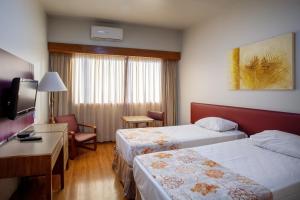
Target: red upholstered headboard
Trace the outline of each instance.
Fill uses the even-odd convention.
[[[198,103],[193,102],[191,105],[191,124],[202,118],[207,117],[221,117],[233,121],[237,122],[239,125],[239,130],[243,131],[249,135],[260,132],[264,130],[279,130],[295,134],[300,135],[300,114],[280,112],[263,110],[246,108],[217,105]]]

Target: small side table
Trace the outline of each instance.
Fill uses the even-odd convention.
[[[151,118],[146,116],[123,116],[122,118],[123,124],[123,128],[130,128],[131,124],[134,128],[138,128],[138,125],[141,123],[145,123],[148,125],[146,126],[151,126],[151,125],[154,121],[155,120]]]

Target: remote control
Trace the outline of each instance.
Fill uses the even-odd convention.
[[[34,131],[24,131],[22,132],[17,134],[17,137],[20,138],[25,138],[30,136],[33,132]]]
[[[22,142],[29,141],[37,141],[42,140],[42,137],[35,136],[31,136],[31,137],[20,138],[21,143]]]

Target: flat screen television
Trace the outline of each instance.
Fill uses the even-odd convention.
[[[38,81],[30,79],[16,78],[15,77],[12,81],[10,90],[10,94],[8,100],[8,109],[7,113],[9,119],[14,119],[18,116],[28,112],[36,110],[35,109],[36,97],[37,93]]]

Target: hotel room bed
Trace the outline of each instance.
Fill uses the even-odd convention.
[[[219,164],[224,167],[241,176],[238,176],[239,180],[253,185],[246,187],[251,187],[255,186],[257,188],[250,188],[254,191],[251,195],[251,190],[247,190],[240,185],[240,183],[231,188],[229,187],[230,183],[226,183],[229,189],[235,188],[235,191],[226,191],[234,199],[235,194],[241,198],[243,194],[246,199],[250,199],[258,193],[264,193],[260,199],[282,199],[295,200],[300,198],[300,159],[282,154],[258,147],[251,143],[250,139],[245,139],[232,141],[193,148],[161,152],[137,156],[134,161],[134,176],[137,187],[143,200],[160,199],[160,200],[169,199],[213,199],[222,197],[214,194],[222,195],[222,188],[218,187],[222,184],[222,179],[217,179],[222,176],[226,177],[228,173],[221,174],[215,171],[209,174],[213,179],[203,179],[203,174],[198,174],[200,170],[199,166],[203,165],[203,160],[197,160],[197,156],[207,158],[211,161],[209,166],[204,169],[213,169],[215,163]],[[207,182],[206,188],[201,187]],[[192,162],[198,162],[195,166]],[[198,169],[193,169],[196,165]],[[240,178],[243,176],[247,178]]]
[[[125,129],[118,130],[116,136],[116,147],[115,158],[113,162],[113,168],[122,183],[124,187],[124,194],[127,198],[131,199],[135,197],[135,185],[133,177],[132,167],[133,161],[135,156],[148,153],[192,147],[239,139],[247,137],[246,134],[238,130],[234,130],[223,132],[212,131],[192,124],[193,125],[187,125],[163,127],[149,128]]]
[[[300,195],[300,143],[299,139],[300,131],[300,114],[226,106],[220,106],[207,104],[191,103],[192,110],[195,108],[201,108],[201,112],[191,112],[191,119],[192,123],[205,116],[212,115],[234,121],[239,124],[239,129],[250,135],[251,139],[248,138],[198,147],[171,151],[167,151],[137,156],[134,161],[134,176],[139,193],[144,200],[151,199],[170,199],[170,194],[173,194],[172,199],[275,199],[299,199]],[[261,134],[255,134],[265,130],[280,130],[293,134],[283,134],[284,141],[275,137],[271,140],[267,137],[260,141]],[[192,192],[204,194],[204,197],[200,198],[193,196]],[[285,137],[293,138],[286,143]],[[194,160],[199,160],[198,165],[193,164]],[[205,167],[211,167],[216,169],[208,169]],[[165,186],[162,190],[162,182]],[[234,185],[235,190],[230,187]],[[165,168],[167,172],[162,172]],[[189,169],[193,167],[197,169]],[[175,176],[183,176],[179,178]]]
[[[148,153],[174,149],[178,149],[199,146],[216,143],[229,141],[244,138],[248,136],[246,134],[238,130],[232,130],[223,132],[219,132],[206,129],[193,124],[189,125],[171,126],[164,127],[148,128],[126,129],[121,129],[117,131],[116,138],[116,146],[117,150],[122,158],[126,161],[128,165],[132,166],[134,157],[137,155]]]

